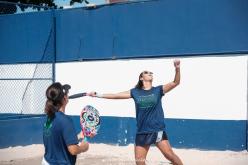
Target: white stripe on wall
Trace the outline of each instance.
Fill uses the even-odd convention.
[[[201,119],[234,120],[246,120],[246,113],[247,105],[246,101],[247,91],[247,56],[236,56],[232,57],[205,57],[181,58],[181,84],[163,97],[163,105],[166,118]],[[154,72],[153,86],[164,84],[174,80],[174,72],[173,59],[165,58],[159,59],[125,60],[86,62],[60,63],[56,65],[56,80],[65,83],[69,83],[72,87],[70,94],[88,91],[96,91],[100,93],[114,93],[129,90],[134,87],[138,80],[139,73],[146,69]],[[86,97],[69,101],[66,113],[72,115],[78,115],[83,107],[88,104],[92,105],[97,108],[102,116],[135,117],[135,113],[134,104],[132,99],[124,100],[111,100]]]

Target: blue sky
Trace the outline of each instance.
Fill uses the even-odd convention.
[[[54,0],[55,4],[57,4],[59,6],[70,6],[70,0]],[[105,4],[106,2],[106,0],[88,0],[88,2],[98,5],[101,4]],[[80,7],[85,6],[85,3],[76,3],[71,7]]]
[[[81,7],[85,6],[85,3],[74,3],[74,5],[72,6],[70,6],[70,0],[54,0],[54,3],[59,7],[63,6],[64,8],[68,8]],[[21,11],[19,7],[17,5],[17,12],[15,13],[21,13],[32,12],[37,11],[37,9],[33,9],[32,7],[25,9],[25,11]],[[98,5],[107,3],[106,2],[106,0],[88,0],[88,2]],[[42,12],[42,9],[41,10]]]

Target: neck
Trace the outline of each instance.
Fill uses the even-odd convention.
[[[65,106],[63,106],[58,110],[61,112],[65,113]]]
[[[150,81],[143,81],[143,88],[144,90],[148,90],[151,89],[152,85],[152,82]]]

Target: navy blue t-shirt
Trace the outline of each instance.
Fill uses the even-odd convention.
[[[43,140],[45,148],[45,154],[44,156],[47,162],[52,165],[74,165],[76,162],[76,157],[75,155],[71,155],[69,151],[68,150],[67,146],[75,144],[78,144],[78,141],[76,131],[73,124],[72,119],[68,116],[61,112],[56,112],[55,115],[54,119],[50,122],[48,122],[44,123],[43,130]]]
[[[164,116],[163,110],[161,102],[162,96],[164,95],[163,90],[163,86],[161,85],[162,86],[153,87],[149,90],[140,89],[136,88],[131,89],[131,96],[134,100],[136,109],[137,131],[137,134],[147,133],[151,133],[155,132],[162,131],[165,129]]]

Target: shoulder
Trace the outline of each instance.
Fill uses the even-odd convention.
[[[135,87],[131,89],[130,92],[131,97],[135,97],[135,94],[136,96],[139,89]]]
[[[155,87],[154,86],[154,91],[158,92],[159,93],[163,96],[164,94],[163,89],[163,85],[159,85]]]
[[[152,88],[155,90],[159,90],[163,89],[163,85],[159,85]]]
[[[72,123],[72,119],[70,118],[71,117],[61,112],[57,112],[56,115],[57,120],[62,123],[67,124],[68,123]]]
[[[135,87],[131,89],[130,92],[140,92],[144,91],[144,90],[140,88]]]
[[[135,87],[131,89],[130,92],[131,93],[135,92],[139,89]]]

